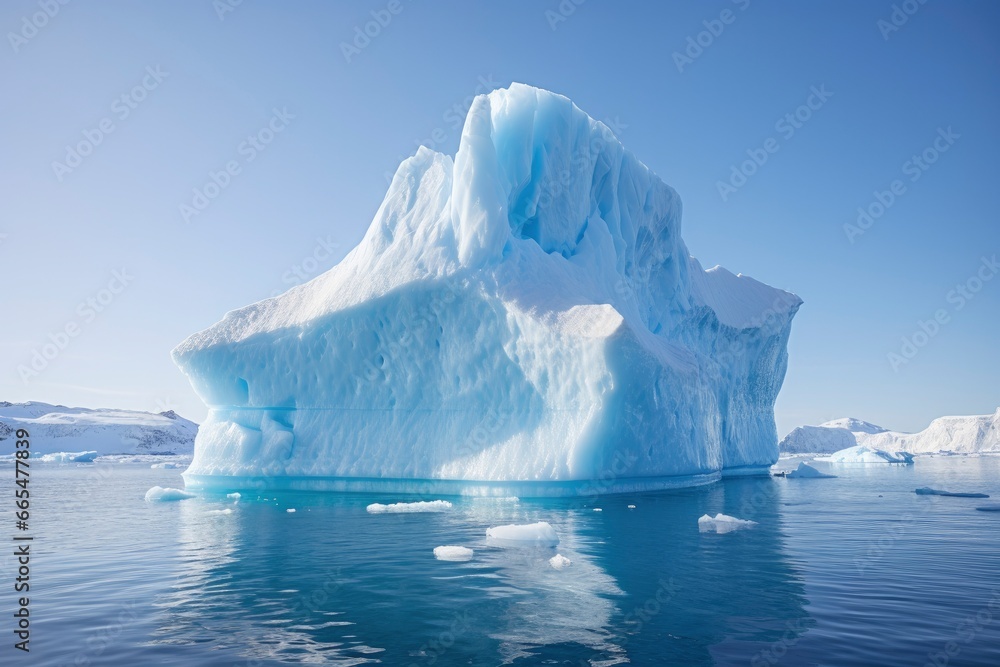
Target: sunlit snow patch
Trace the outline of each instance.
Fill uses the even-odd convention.
[[[433,552],[435,557],[439,560],[448,561],[468,561],[472,559],[474,554],[473,549],[460,546],[439,546],[434,548]]]
[[[796,469],[787,473],[786,478],[808,478],[812,479],[827,478],[835,478],[836,476],[820,472],[820,471],[804,462],[800,462]]]
[[[504,547],[508,546],[519,547],[533,546],[548,547],[553,547],[559,544],[559,538],[554,528],[548,522],[539,522],[532,524],[519,525],[514,524],[488,528],[486,532],[487,536],[487,544]]]
[[[715,532],[721,534],[730,532],[741,529],[747,529],[757,525],[757,522],[739,519],[734,517],[718,513],[714,518],[709,515],[704,515],[698,519],[699,532]]]
[[[167,487],[154,486],[146,492],[145,499],[147,502],[166,501],[173,501],[182,500],[195,497],[195,494],[179,489]]]
[[[571,565],[572,561],[565,557],[560,554],[556,554],[555,556],[549,559],[549,565],[555,569],[560,570],[570,565]]]
[[[424,501],[406,503],[396,503],[387,505],[376,503],[368,505],[366,509],[370,513],[406,513],[429,512],[438,512],[445,511],[452,508],[452,503],[440,500]]]

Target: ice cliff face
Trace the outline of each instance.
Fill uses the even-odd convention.
[[[609,130],[560,95],[517,84],[477,98],[468,114],[456,159],[423,148],[400,166],[364,239],[336,268],[280,296],[228,313],[219,323],[183,341],[172,354],[212,412],[199,433],[188,484],[232,486],[249,477],[269,483],[332,488],[372,488],[372,479],[483,481],[450,485],[468,492],[572,493],[646,488],[716,479],[721,472],[755,471],[777,460],[773,405],[785,373],[790,322],[801,302],[796,296],[717,267],[706,271],[688,253],[680,235],[681,202],[677,194],[623,147]]]

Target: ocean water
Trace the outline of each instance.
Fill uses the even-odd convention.
[[[1000,501],[1000,457],[921,458],[914,466],[826,466],[841,477],[827,480],[731,479],[702,488],[574,500],[482,500],[451,498],[453,509],[440,513],[372,515],[366,505],[414,498],[343,494],[246,494],[237,504],[220,494],[176,502],[146,503],[142,496],[153,485],[182,487],[180,472],[132,464],[43,465],[31,467],[31,654],[13,650],[14,567],[9,549],[0,558],[0,665],[153,665],[261,667],[292,664],[471,665],[1000,665],[1000,514],[975,511],[976,506]],[[554,525],[562,541],[556,549],[498,549],[485,545],[485,529],[493,525],[541,521]],[[698,533],[697,517],[719,512],[759,522],[753,529],[720,535]],[[9,544],[13,531],[13,466],[0,464],[0,498],[5,499],[3,539]],[[917,496],[919,486],[991,493],[989,500]],[[431,551],[438,545],[462,545],[476,550],[469,562],[439,562]],[[547,561],[558,552],[573,562],[557,571]]]

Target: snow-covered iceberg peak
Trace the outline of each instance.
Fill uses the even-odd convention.
[[[801,302],[796,296],[717,267],[706,271],[689,255],[680,235],[681,204],[678,195],[621,145],[609,129],[562,96],[519,84],[477,98],[470,109],[455,160],[424,148],[401,164],[364,239],[336,268],[286,293],[226,314],[221,322],[186,339],[172,354],[212,412],[200,431],[188,484],[233,486],[250,477],[257,483],[347,489],[439,487],[443,491],[522,496],[605,492],[711,481],[725,472],[764,472],[778,457],[772,407],[784,375],[790,322]]]

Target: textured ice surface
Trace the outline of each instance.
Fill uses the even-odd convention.
[[[452,508],[452,503],[441,500],[436,500],[432,501],[424,501],[405,503],[382,504],[378,503],[374,503],[367,506],[367,512],[372,513],[409,513],[432,512],[439,512],[448,510]]]
[[[559,538],[554,528],[548,522],[538,522],[533,524],[524,524],[520,525],[514,524],[488,528],[486,532],[487,538],[487,543],[493,546],[512,546],[521,547],[526,546],[553,547],[559,545]]]
[[[228,487],[264,483],[275,487],[380,490],[394,482],[398,491],[536,496],[618,492],[711,482],[724,474],[763,473],[778,457],[773,405],[785,374],[790,323],[801,302],[796,296],[718,267],[705,271],[681,240],[681,198],[617,141],[608,128],[559,95],[518,84],[474,99],[454,159],[422,147],[400,166],[363,240],[334,269],[283,294],[228,313],[219,323],[182,341],[172,354],[210,410],[185,477],[189,485]]]
[[[195,494],[177,488],[154,486],[147,491],[144,498],[147,502],[170,501],[174,501],[187,499],[195,497]]]
[[[838,451],[823,457],[816,457],[818,461],[837,463],[888,463],[909,464],[913,463],[913,455],[905,451],[888,452],[859,445]]]
[[[903,451],[919,454],[950,452],[967,454],[986,452],[1000,452],[1000,408],[993,415],[953,416],[941,417],[932,421],[925,430],[915,433],[896,432],[855,418],[844,418],[831,421],[818,426],[804,426],[793,429],[780,443],[780,451],[787,454],[804,453],[830,453],[858,445],[885,451]]]
[[[800,462],[797,468],[787,473],[786,478],[811,478],[815,479],[824,478],[833,478],[837,476],[828,474],[821,472],[815,468],[804,462]]]
[[[460,546],[437,546],[433,551],[435,558],[446,561],[468,561],[472,559],[474,555],[473,549]]]
[[[757,522],[740,519],[719,513],[714,518],[709,515],[704,515],[698,519],[699,532],[714,532],[722,534],[742,529],[747,529],[757,525]]]

